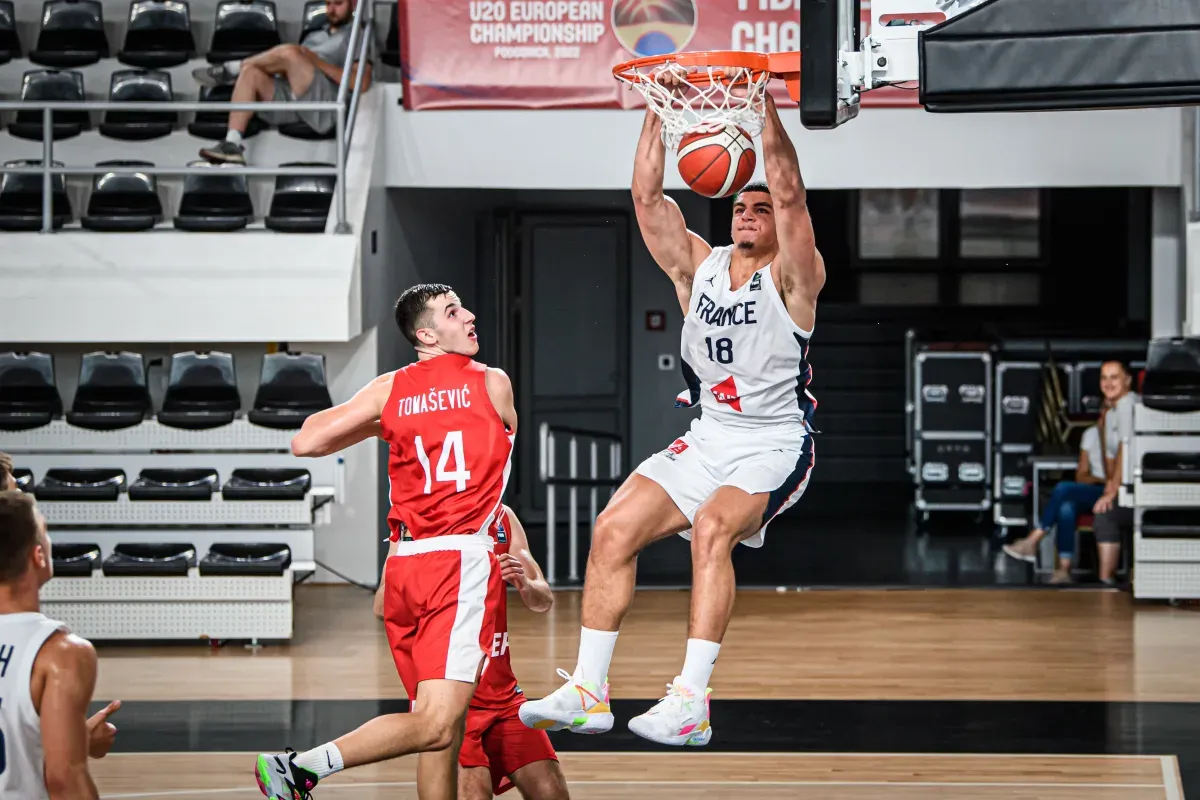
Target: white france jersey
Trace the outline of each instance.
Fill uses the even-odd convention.
[[[772,278],[770,265],[764,266],[736,291],[730,290],[730,268],[733,246],[715,248],[695,272],[688,311],[685,317],[681,337],[682,368],[688,388],[676,401],[677,406],[693,407],[699,401],[703,418],[727,427],[750,428],[773,426],[800,432],[812,430],[810,421],[817,404],[808,390],[812,370],[807,360],[811,331],[805,331],[794,323]]]
[[[50,619],[39,613],[0,614],[0,798],[20,798],[24,800],[48,800],[44,779],[44,763],[40,719],[34,707],[31,690],[31,679],[34,662],[45,641],[57,631],[65,629],[62,623]]]

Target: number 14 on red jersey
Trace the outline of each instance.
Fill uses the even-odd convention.
[[[419,435],[415,437],[414,444],[418,460],[424,471],[425,477],[424,494],[430,495],[434,476],[438,482],[454,482],[456,493],[464,491],[471,474],[466,468],[466,462],[463,445],[463,431],[448,431],[444,437],[436,468],[436,477],[431,472],[431,462],[424,445],[423,438]]]

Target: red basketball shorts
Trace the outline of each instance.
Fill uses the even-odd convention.
[[[488,536],[456,535],[398,542],[396,554],[388,559],[385,574],[384,618],[388,640],[400,678],[411,696],[415,696],[420,681],[438,679],[474,682],[484,657],[490,652],[497,610],[505,598],[499,567]]]
[[[459,756],[459,764],[461,768],[484,767],[489,768],[494,794],[499,795],[515,786],[507,777],[523,767],[542,760],[558,760],[546,731],[528,728],[519,720],[519,703],[504,709],[481,709],[473,707],[468,710],[465,734]]]

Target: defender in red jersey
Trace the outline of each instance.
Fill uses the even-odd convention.
[[[501,602],[497,611],[490,657],[481,675],[467,715],[465,736],[459,755],[459,800],[486,800],[516,787],[526,800],[569,800],[566,781],[546,731],[529,729],[519,720],[519,708],[525,699],[511,667],[506,604]],[[523,526],[509,506],[503,506],[502,513],[490,529],[503,580],[517,589],[525,606],[535,612],[546,612],[553,606],[553,594],[529,548]],[[386,584],[381,580],[374,606],[376,616],[383,620]],[[413,702],[415,680],[402,673],[402,680]]]
[[[471,360],[478,350],[473,318],[449,286],[423,283],[404,292],[396,303],[396,324],[417,350],[418,362],[375,379],[347,402],[309,417],[291,444],[296,456],[325,456],[376,436],[388,443],[391,510],[387,518],[394,538],[406,529],[407,541],[397,541],[385,568],[384,613],[389,641],[398,670],[408,686],[416,688],[412,712],[378,717],[345,736],[303,753],[259,754],[255,776],[264,795],[281,800],[307,800],[318,781],[340,770],[422,752],[417,771],[418,792],[423,799],[456,797],[457,761],[467,710],[494,639],[495,616],[505,600],[500,566],[489,531],[500,513],[517,421],[510,381],[504,373]]]

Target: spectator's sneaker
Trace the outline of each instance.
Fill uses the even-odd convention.
[[[568,682],[543,699],[523,703],[519,708],[519,716],[522,723],[531,728],[550,731],[567,730],[575,733],[592,734],[607,732],[613,726],[613,717],[609,703],[608,683],[598,687],[590,681],[583,681],[578,674],[571,675],[559,668],[557,673]]]
[[[218,86],[233,85],[236,81],[236,76],[229,71],[223,63],[209,66],[193,69],[192,75],[197,84],[203,87],[212,88]]]
[[[297,753],[289,748],[286,753],[274,754],[260,754],[257,759],[255,772],[257,783],[264,796],[273,800],[310,800],[311,790],[317,786],[317,779],[314,774],[298,766],[294,762]]]
[[[1004,545],[1002,549],[1005,554],[1012,558],[1029,563],[1036,563],[1037,544],[1033,541],[1032,536],[1028,536],[1009,544]]]
[[[628,724],[629,730],[642,738],[662,744],[680,746],[702,746],[707,744],[713,735],[710,720],[710,701],[711,689],[706,689],[702,698],[683,683],[681,677],[676,677],[673,683],[667,686],[667,695],[649,711],[630,720]]]
[[[199,154],[207,163],[222,164],[245,165],[245,147],[225,140],[212,147],[200,149]]]

